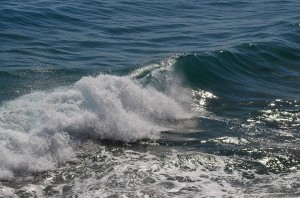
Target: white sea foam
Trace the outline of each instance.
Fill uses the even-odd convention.
[[[236,188],[229,182],[240,177],[238,173],[227,174],[224,170],[226,157],[214,156],[198,152],[187,152],[184,154],[180,154],[176,151],[169,150],[170,154],[162,158],[154,154],[148,153],[142,153],[128,150],[115,156],[112,152],[102,149],[102,151],[95,156],[100,159],[104,156],[108,156],[108,160],[105,159],[97,161],[91,166],[86,167],[85,163],[77,165],[78,169],[85,165],[84,173],[85,177],[76,176],[74,180],[68,182],[72,185],[72,194],[82,197],[107,197],[111,196],[126,197],[200,197],[216,196],[219,197],[234,195],[238,193]],[[61,192],[64,186],[59,186],[56,192]],[[101,167],[101,171],[94,172],[97,166]],[[53,185],[52,183],[45,182],[44,186]],[[63,197],[63,192],[59,195]],[[62,170],[58,172],[63,172],[66,170]]]
[[[16,174],[24,172],[30,172],[41,171],[53,168],[56,164],[75,157],[70,138],[74,137],[80,140],[88,138],[110,139],[130,142],[145,138],[150,139],[158,138],[160,131],[169,129],[161,121],[185,118],[191,116],[181,106],[176,100],[150,87],[142,87],[140,84],[128,77],[121,77],[106,75],[100,75],[96,77],[85,77],[76,83],[71,87],[59,88],[48,93],[42,92],[35,92],[6,103],[0,108],[0,179],[10,179]]]

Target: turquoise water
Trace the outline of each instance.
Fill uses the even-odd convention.
[[[286,1],[265,0],[259,1],[150,1],[66,1],[12,1],[3,0],[0,6],[0,197],[204,197],[208,196],[223,197],[296,197],[300,196],[300,156],[299,152],[300,106],[300,16],[300,3],[294,0]]]

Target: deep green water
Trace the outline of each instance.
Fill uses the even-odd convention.
[[[0,6],[0,197],[204,197],[208,196],[223,197],[300,197],[300,151],[299,146],[300,110],[300,4],[297,0],[283,1],[268,0],[256,1],[138,1],[48,1],[12,1],[3,0]]]

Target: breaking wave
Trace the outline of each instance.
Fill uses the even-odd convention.
[[[68,87],[58,88],[49,92],[35,92],[5,103],[1,108],[0,121],[0,153],[1,151],[0,168],[0,179],[8,179],[25,172],[33,172],[46,170],[52,168],[58,163],[66,161],[74,157],[74,152],[72,148],[73,140],[98,139],[106,139],[117,141],[132,142],[141,139],[157,139],[161,131],[169,130],[170,125],[165,124],[171,120],[182,119],[191,117],[191,115],[183,106],[170,96],[158,91],[152,87],[148,86],[144,87],[135,80],[128,77],[121,77],[102,74],[96,77],[84,77],[72,86]]]

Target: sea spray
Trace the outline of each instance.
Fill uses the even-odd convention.
[[[106,75],[100,75],[96,77],[84,77],[72,86],[59,88],[49,92],[35,92],[5,103],[1,108],[0,117],[0,173],[0,179],[11,179],[16,175],[28,172],[37,172],[53,168],[57,164],[75,157],[71,139],[74,138],[78,140],[93,139],[107,139],[117,141],[133,142],[139,139],[154,139],[158,138],[161,131],[168,130],[169,126],[165,125],[165,121],[186,118],[192,115],[186,112],[182,106],[172,98],[150,87],[142,87],[138,82],[127,77],[121,77]]]

